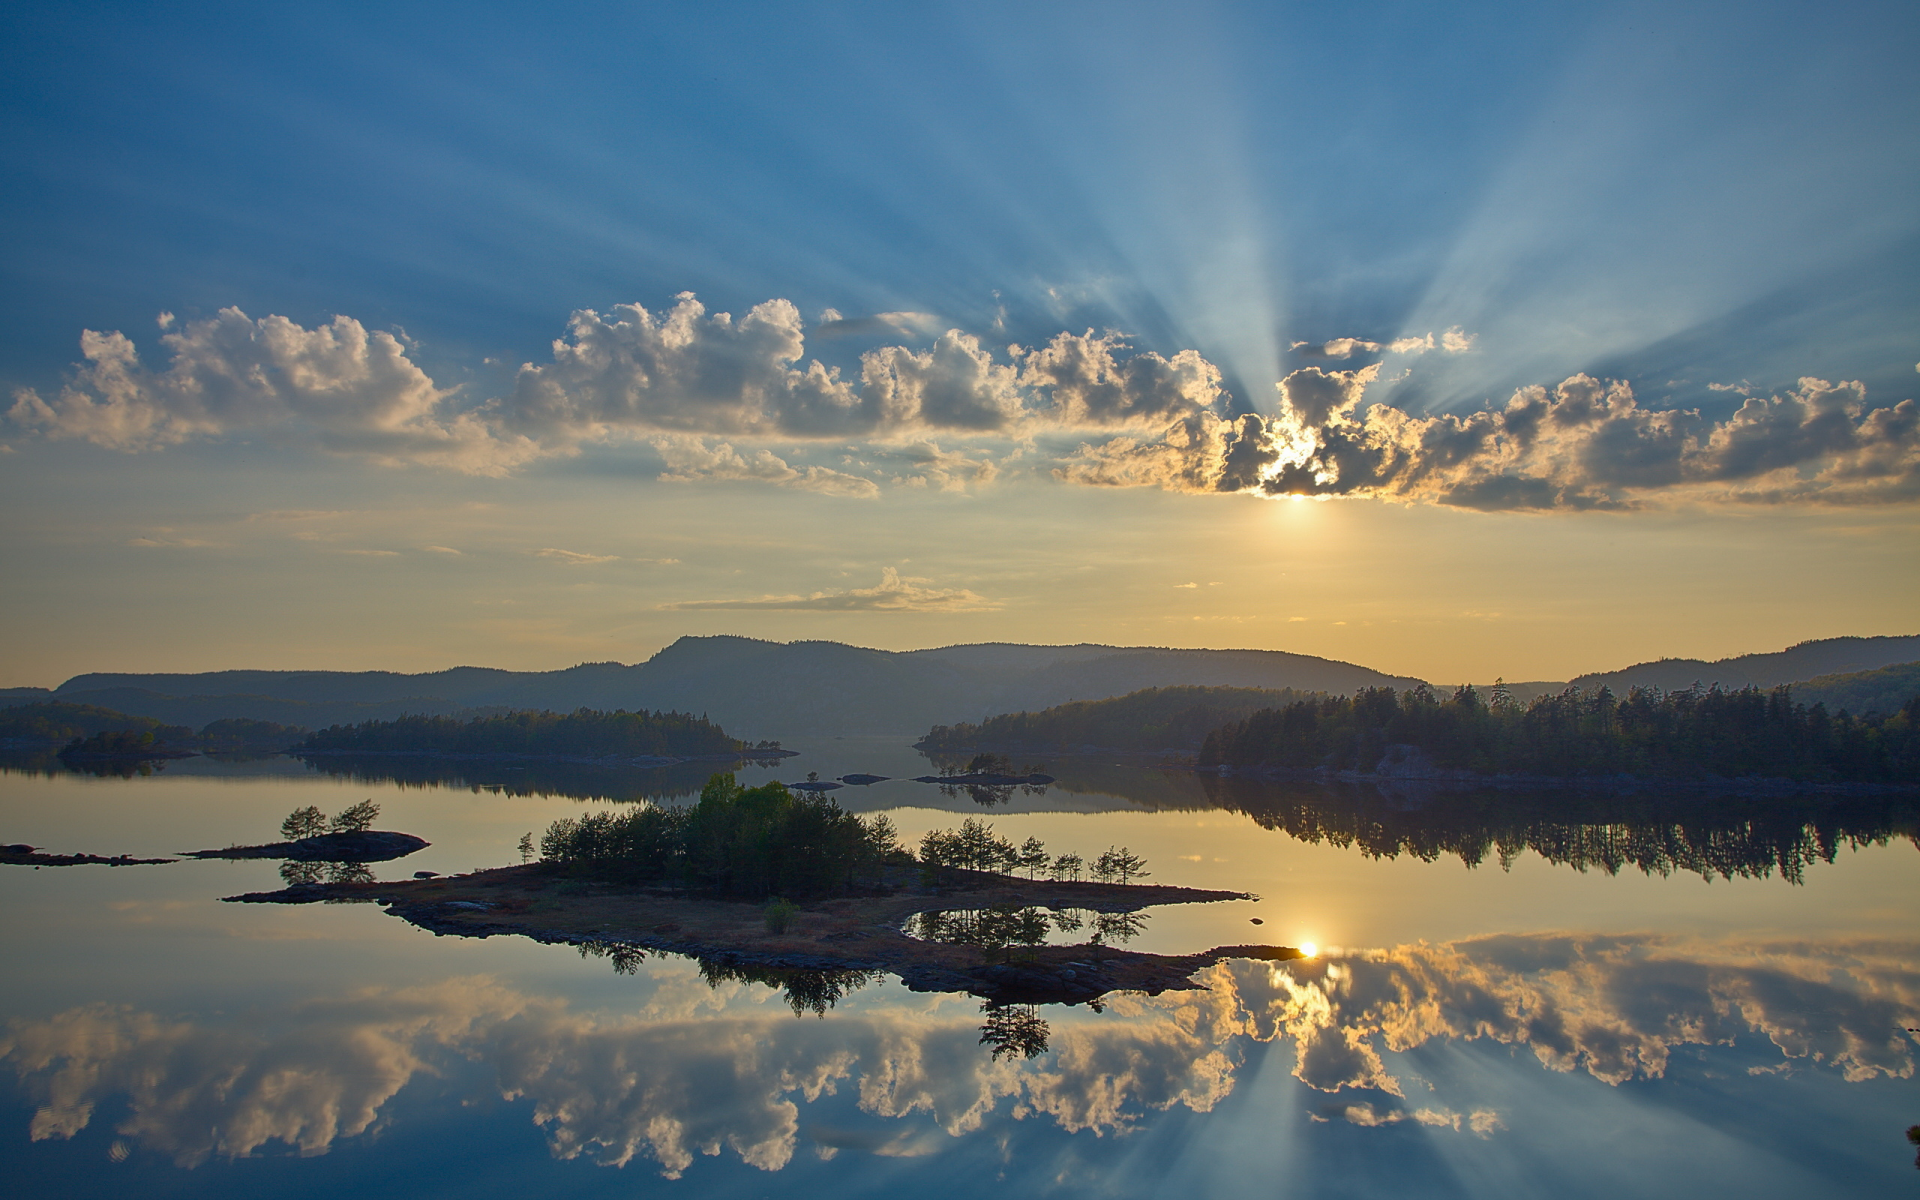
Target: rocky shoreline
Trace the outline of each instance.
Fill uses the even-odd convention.
[[[88,853],[68,854],[49,854],[40,852],[37,848],[24,844],[0,845],[0,864],[41,866],[104,865],[112,866],[131,865],[160,865],[180,861],[173,858],[135,858],[129,855],[103,856]]]
[[[901,928],[915,913],[1010,906],[1125,913],[1159,905],[1248,899],[1245,893],[1160,886],[1026,880],[980,872],[957,872],[953,887],[895,890],[802,905],[785,932],[768,932],[760,905],[703,897],[676,889],[621,886],[565,879],[533,865],[500,868],[467,875],[385,883],[314,884],[224,898],[243,903],[367,902],[439,936],[523,936],[545,943],[672,953],[718,964],[781,971],[885,971],[918,992],[965,992],[998,1003],[1080,1003],[1117,991],[1158,992],[1198,988],[1190,976],[1217,961],[1238,957],[1280,960],[1302,957],[1298,949],[1278,946],[1227,946],[1189,955],[1157,955],[1098,945],[1018,947],[1004,952],[912,938]]]

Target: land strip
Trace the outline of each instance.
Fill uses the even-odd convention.
[[[797,971],[886,971],[917,991],[966,992],[997,1002],[1083,1002],[1115,990],[1157,992],[1196,989],[1192,974],[1225,958],[1291,959],[1302,955],[1290,946],[1230,946],[1182,956],[1147,954],[1103,945],[1025,946],[992,950],[913,938],[902,930],[909,918],[923,912],[1038,907],[1126,914],[1157,905],[1250,899],[1245,893],[1162,886],[1028,880],[973,871],[953,871],[946,886],[828,899],[801,906],[783,932],[769,932],[761,905],[706,897],[675,888],[630,886],[569,879],[530,864],[458,876],[383,883],[315,884],[225,898],[250,903],[370,902],[437,935],[480,937],[519,935],[543,942],[596,948],[625,947],[674,953],[726,965]]]

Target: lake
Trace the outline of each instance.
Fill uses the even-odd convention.
[[[798,757],[740,771],[743,782],[868,772],[896,778],[833,793],[846,808],[891,814],[906,842],[980,814],[1006,836],[1088,856],[1123,845],[1148,858],[1152,882],[1251,891],[1259,900],[1150,909],[1130,947],[1174,954],[1249,942],[1316,946],[1312,959],[1225,962],[1201,974],[1202,990],[990,1014],[972,996],[915,994],[882,976],[807,1008],[783,989],[660,954],[619,962],[522,939],[436,937],[367,905],[231,905],[218,897],[281,886],[275,861],[192,861],[141,867],[0,868],[6,974],[0,977],[0,1167],[16,1196],[259,1196],[793,1195],[1780,1196],[1909,1195],[1919,1181],[1903,1130],[1920,1120],[1911,1026],[1920,1026],[1920,895],[1912,799],[1715,801],[1695,794],[1454,793],[1246,783],[1099,759],[1048,761],[1053,787],[975,798],[906,780],[932,766],[899,738],[788,742]],[[141,857],[274,839],[287,811],[375,800],[381,827],[425,836],[427,850],[371,868],[380,879],[517,862],[516,842],[562,816],[693,787],[706,774],[423,763],[187,760],[132,779],[16,769],[0,774],[0,842]]]

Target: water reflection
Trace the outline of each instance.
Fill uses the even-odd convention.
[[[554,1156],[617,1165],[648,1157],[671,1177],[688,1170],[696,1153],[726,1151],[766,1171],[786,1166],[800,1141],[800,1108],[844,1090],[867,1116],[902,1122],[902,1138],[962,1137],[1021,1118],[1047,1120],[1066,1132],[1122,1133],[1173,1107],[1206,1113],[1226,1098],[1263,1043],[1291,1043],[1294,1077],[1326,1096],[1302,1118],[1496,1135],[1507,1121],[1476,1072],[1449,1079],[1426,1064],[1417,1090],[1393,1056],[1441,1043],[1484,1041],[1516,1047],[1549,1072],[1581,1072],[1610,1084],[1663,1077],[1676,1048],[1772,1044],[1775,1062],[1745,1075],[1747,1089],[1786,1087],[1782,1075],[1815,1069],[1849,1081],[1914,1076],[1913,1045],[1904,1028],[1920,1021],[1920,943],[1776,941],[1727,946],[1680,938],[1545,935],[1495,937],[1287,962],[1229,961],[1202,974],[1203,992],[1109,996],[1106,1012],[1046,1020],[1027,1006],[986,1006],[984,1030],[968,1012],[884,991],[824,1022],[769,1016],[755,998],[758,974],[649,963],[653,990],[640,1012],[587,1012],[480,977],[415,988],[378,988],[230,1017],[190,1020],[100,1005],[9,1024],[0,1051],[38,1107],[28,1129],[33,1140],[71,1138],[104,1111],[120,1112],[116,1135],[187,1166],[283,1144],[310,1155],[369,1129],[401,1087],[463,1059],[485,1065],[502,1097],[526,1101]],[[842,980],[831,1000],[788,1005],[821,1013],[850,990]]]
[[[56,750],[0,751],[0,773],[17,774],[51,778],[68,774],[76,774],[100,778],[148,778],[165,771],[170,764],[182,760],[175,758],[158,757],[150,759],[118,758],[62,758]]]
[[[985,1018],[978,1042],[989,1047],[991,1056],[997,1062],[1001,1057],[1032,1059],[1048,1051],[1051,1029],[1035,1005],[995,1004],[988,1002],[981,1006]]]
[[[668,801],[694,796],[716,771],[729,769],[726,763],[698,762],[651,767],[611,766],[532,761],[510,763],[387,756],[326,755],[303,758],[304,765],[317,774],[358,784],[392,783],[402,788],[452,787],[515,796],[556,796],[590,800]]]
[[[1839,852],[1906,838],[1920,846],[1920,799],[1911,795],[1713,794],[1696,790],[1542,790],[1304,781],[1275,782],[1217,777],[1190,771],[1121,766],[1103,760],[1056,763],[1061,786],[1103,792],[1155,810],[1232,810],[1301,841],[1352,848],[1372,858],[1414,857],[1428,862],[1450,855],[1473,867],[1491,861],[1505,869],[1528,850],[1555,864],[1616,874],[1630,867],[1652,875],[1695,874],[1708,878],[1779,878],[1800,884],[1808,867],[1833,861]]]
[[[365,862],[311,861],[288,860],[282,863],[278,872],[282,880],[290,886],[325,884],[356,884],[374,882],[374,874]]]

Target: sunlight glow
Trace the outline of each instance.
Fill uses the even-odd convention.
[[[1318,946],[1313,942],[1302,942],[1298,947],[1303,957],[1310,959],[1316,957],[1318,950]]]

